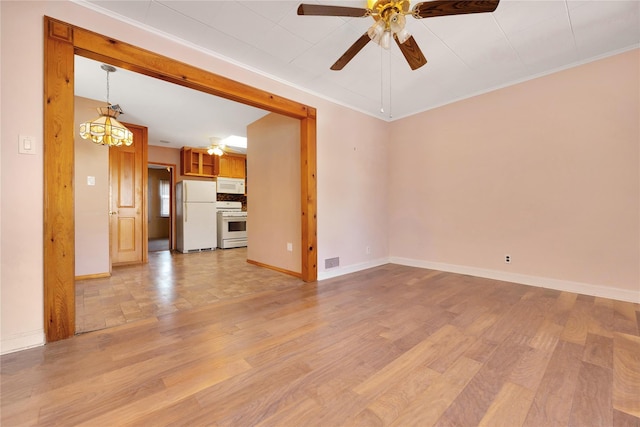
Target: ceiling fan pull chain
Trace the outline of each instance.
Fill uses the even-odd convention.
[[[383,96],[384,92],[383,87],[384,76],[383,71],[383,55],[384,49],[380,49],[380,73],[381,77],[380,92],[380,113],[384,115],[384,100]]]
[[[388,96],[389,108],[389,117],[391,120],[392,116],[392,78],[391,80],[392,72],[392,67],[391,54],[389,50],[388,55],[389,71],[388,76],[389,74],[389,92]]]

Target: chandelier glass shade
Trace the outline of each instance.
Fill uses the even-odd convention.
[[[79,130],[80,136],[84,139],[88,139],[97,144],[111,146],[131,146],[133,143],[133,133],[116,119],[123,112],[118,105],[111,105],[109,102],[109,73],[117,71],[114,67],[104,64],[100,67],[107,72],[107,106],[96,108],[100,116],[92,121],[82,123]]]
[[[111,106],[96,108],[100,116],[92,121],[80,124],[80,136],[84,139],[89,139],[96,144],[112,146],[131,146],[133,143],[133,136],[132,132],[119,122],[117,118],[120,113]]]

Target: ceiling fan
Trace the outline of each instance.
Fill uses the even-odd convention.
[[[436,0],[417,3],[410,11],[410,0],[367,0],[368,8],[361,8],[311,4],[300,4],[297,10],[297,14],[311,16],[372,17],[376,22],[331,66],[331,70],[341,70],[371,39],[386,49],[390,49],[390,41],[392,37],[400,49],[412,70],[416,70],[428,62],[411,34],[405,28],[405,16],[410,15],[417,19],[442,16],[476,13],[493,12],[497,7],[500,0]]]

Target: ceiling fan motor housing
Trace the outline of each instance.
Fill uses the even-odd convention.
[[[403,17],[403,15],[409,13],[409,1],[405,0],[396,1],[390,0],[379,0],[374,2],[370,8],[371,14],[376,21],[382,19],[386,25],[386,29],[389,29],[392,20],[398,21],[398,17]]]

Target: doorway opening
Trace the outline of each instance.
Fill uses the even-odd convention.
[[[175,165],[166,164],[160,163],[148,162],[148,252],[169,251],[174,249],[173,240],[174,203],[173,203],[175,180],[174,175]]]
[[[44,326],[47,343],[73,336],[75,332],[74,239],[74,201],[73,184],[74,155],[73,151],[74,55],[84,56],[180,85],[298,119],[300,123],[301,216],[302,278],[305,282],[317,280],[316,112],[314,108],[197,68],[67,23],[44,16],[45,41],[44,46],[44,218],[43,234],[44,248]]]

